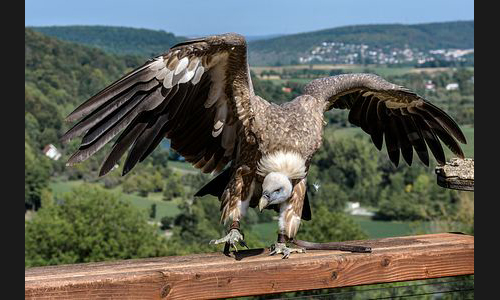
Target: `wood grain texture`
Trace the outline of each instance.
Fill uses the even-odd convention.
[[[474,236],[460,234],[444,233],[349,242],[355,245],[364,245],[372,247],[373,253],[354,253],[335,251],[311,250],[304,254],[295,254],[285,261],[278,256],[268,256],[269,251],[265,249],[246,250],[226,256],[221,253],[213,253],[174,257],[167,257],[118,261],[30,268],[25,270],[25,299],[207,299],[283,292],[370,284],[474,274]]]

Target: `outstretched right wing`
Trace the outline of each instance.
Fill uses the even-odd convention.
[[[349,109],[349,121],[360,127],[371,136],[373,142],[377,148],[381,149],[384,137],[388,154],[391,161],[397,166],[401,153],[406,162],[411,166],[414,148],[420,159],[425,165],[429,166],[428,146],[439,164],[445,164],[445,157],[443,149],[439,140],[443,141],[453,153],[462,158],[465,156],[456,140],[466,144],[466,140],[461,130],[454,120],[442,110],[425,99],[406,88],[393,84],[374,74],[346,74],[313,80],[304,88],[304,92],[317,98],[324,107],[324,112],[333,108],[344,109]]]
[[[75,137],[83,135],[82,141],[78,151],[67,161],[70,165],[86,160],[122,131],[102,166],[100,176],[109,172],[126,151],[130,148],[123,170],[123,174],[129,172],[137,162],[144,160],[158,145],[165,136],[171,140],[171,146],[189,162],[206,173],[222,170],[232,158],[239,132],[243,127],[248,127],[251,116],[250,95],[253,91],[250,85],[248,66],[246,56],[246,42],[242,36],[235,34],[224,34],[180,43],[164,54],[154,58],[109,86],[82,104],[66,118],[70,121],[81,120],[62,137],[62,141],[66,142]]]

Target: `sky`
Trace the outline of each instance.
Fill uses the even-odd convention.
[[[239,1],[235,0],[183,0],[179,1],[163,0],[134,1],[126,0],[91,0],[79,1],[57,0],[25,0],[25,26],[74,25],[110,25],[162,30],[185,36],[194,36],[234,32],[249,36],[298,33],[349,25],[372,24],[413,24],[474,19],[474,0],[419,0],[415,1],[401,0],[291,0],[284,1],[260,0]]]

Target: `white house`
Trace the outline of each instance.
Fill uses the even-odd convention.
[[[374,215],[374,213],[361,206],[359,202],[350,202],[348,201],[346,205],[345,211],[348,213],[352,215],[368,216],[370,217]]]
[[[434,91],[435,89],[435,84],[431,81],[430,80],[426,82],[425,85],[425,89],[427,90]]]
[[[49,144],[44,147],[43,151],[46,156],[54,160],[58,160],[61,156],[61,154],[57,148],[53,145],[51,144]]]
[[[453,90],[457,90],[459,88],[459,84],[457,83],[450,83],[448,84],[447,84],[445,88],[450,91]]]

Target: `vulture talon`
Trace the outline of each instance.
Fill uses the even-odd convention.
[[[248,250],[249,248],[245,241],[244,240],[240,240],[239,243],[242,247],[246,247]]]
[[[236,243],[240,243],[243,246],[247,247],[243,236],[238,229],[231,229],[229,233],[226,236],[216,240],[212,240],[208,243],[210,244],[214,244],[227,243],[232,247],[234,248],[237,253],[238,250],[236,246]]]
[[[287,247],[285,243],[276,243],[271,246],[271,252],[268,254],[271,256],[277,254],[283,254],[283,255],[282,259],[286,259],[289,258],[290,254],[294,252],[299,253],[304,253],[307,251],[303,248],[291,248]]]

